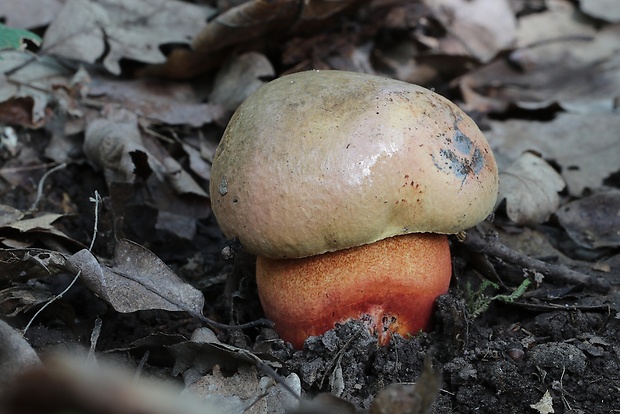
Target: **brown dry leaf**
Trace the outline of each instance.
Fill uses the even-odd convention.
[[[250,414],[277,413],[284,413],[297,407],[298,403],[294,397],[286,394],[281,385],[276,385],[266,377],[260,378],[255,367],[244,365],[239,367],[233,375],[223,375],[221,368],[217,365],[213,367],[212,372],[198,379],[188,386],[188,390],[208,403],[219,407],[226,412],[246,413]],[[289,383],[291,377],[296,378],[296,374],[292,374],[284,380]]]
[[[29,369],[41,366],[41,362],[36,353],[24,338],[21,333],[2,320],[0,320],[0,388],[4,391],[12,382],[16,375],[20,374]]]
[[[520,18],[517,33],[517,47],[527,47],[546,42],[581,38],[586,39],[596,36],[596,28],[590,23],[586,22],[584,18],[576,10],[572,3],[566,0],[554,0],[549,2],[549,6],[548,10],[538,13],[533,13]]]
[[[50,292],[35,286],[25,285],[18,285],[0,291],[0,314],[1,314],[7,317],[14,317],[21,313],[24,313],[53,299],[54,295]]]
[[[25,247],[33,244],[31,239],[43,236],[54,236],[76,244],[77,242],[55,227],[52,223],[65,216],[64,214],[52,213],[43,213],[34,217],[24,219],[23,217],[17,220],[3,224],[0,228],[0,242],[6,246],[15,247]],[[13,230],[17,230],[16,234]]]
[[[18,1],[4,1],[0,2],[0,17],[7,26],[25,29],[31,29],[46,26],[52,21],[59,12],[66,0],[20,0]]]
[[[66,270],[66,255],[49,250],[41,249],[0,249],[0,281],[11,281],[15,278],[25,275],[30,279],[48,276],[62,270]]]
[[[300,403],[299,409],[291,411],[290,414],[357,414],[364,411],[359,410],[354,404],[342,398],[336,396],[328,392],[322,392],[317,395],[311,400],[303,399]]]
[[[392,384],[387,387],[378,393],[371,406],[370,410],[370,414],[428,414],[441,386],[441,377],[439,372],[435,372],[432,367],[429,358],[425,358],[423,369],[418,380],[415,384]]]
[[[255,368],[251,366],[240,366],[233,375],[224,375],[218,365],[214,365],[211,373],[200,378],[191,384],[188,388],[192,393],[201,397],[212,404],[222,408],[225,412],[230,412],[258,414],[267,412],[267,407],[264,400],[260,402],[260,395],[264,392],[260,389],[257,373]]]
[[[553,406],[553,400],[548,389],[536,404],[530,404],[530,407],[535,410],[540,414],[550,414],[555,413]]]
[[[269,60],[263,55],[256,52],[250,52],[229,59],[219,70],[214,80],[214,86],[209,96],[209,101],[215,104],[220,105],[227,110],[232,112],[251,94],[267,82],[275,77],[275,71]]]
[[[209,200],[207,194],[188,172],[176,161],[158,141],[147,135],[142,135],[138,127],[138,121],[136,115],[126,110],[114,110],[110,109],[107,114],[107,118],[96,119],[88,124],[84,144],[84,151],[89,160],[96,166],[103,169],[112,199],[118,201],[117,206],[138,204],[144,208],[153,207],[157,209],[157,228],[167,230],[185,239],[192,239],[195,233],[197,219],[205,217],[210,213]],[[145,199],[144,194],[140,191],[146,187],[149,197]],[[116,211],[119,217],[125,216],[123,211]]]
[[[595,37],[572,37],[546,42],[527,48],[517,49],[509,55],[508,60],[498,60],[463,77],[460,86],[469,109],[476,109],[484,112],[493,111],[503,111],[511,102],[527,109],[543,108],[557,102],[569,111],[582,113],[597,112],[610,112],[614,110],[616,100],[620,95],[620,25],[604,27]]]
[[[566,185],[562,178],[545,160],[530,152],[525,152],[511,166],[500,172],[500,184],[498,200],[498,204],[505,199],[507,215],[514,222],[518,224],[533,224],[545,222],[550,214],[556,211],[560,202],[558,192],[562,190]]]
[[[179,82],[167,82],[160,80],[115,81],[103,78],[95,78],[89,88],[90,97],[105,95],[104,101],[108,104],[119,104],[124,108],[150,120],[172,125],[187,125],[195,127],[199,127],[222,119],[224,111],[219,105],[201,103],[199,98],[190,84]]]
[[[0,227],[13,223],[21,219],[25,214],[20,210],[7,205],[0,204]]]
[[[617,0],[580,0],[579,5],[582,12],[590,16],[609,22],[616,23],[620,23],[620,9]]]
[[[192,44],[192,50],[175,49],[168,57],[168,61],[162,65],[155,65],[141,72],[142,75],[153,76],[163,76],[175,78],[189,78],[219,65],[224,56],[227,49],[235,45],[244,43],[269,33],[294,29],[295,25],[327,18],[361,0],[333,0],[329,1],[319,0],[250,0],[227,10],[209,22],[205,28],[194,37]]]
[[[563,205],[556,213],[560,223],[575,242],[581,246],[590,249],[605,247],[610,247],[614,248],[620,246],[620,191],[613,190],[599,193]]]
[[[136,167],[132,158],[132,153],[148,154],[143,144],[138,126],[138,121],[136,115],[126,110],[109,110],[106,118],[96,119],[89,123],[85,134],[84,147],[84,152],[90,162],[99,168],[103,169],[108,183],[117,182],[133,182],[135,178],[134,171]],[[148,159],[149,166],[153,169],[153,159]]]
[[[177,376],[182,373],[189,391],[206,401],[226,408],[225,412],[248,412],[252,413],[275,412],[283,412],[297,406],[297,398],[287,393],[281,386],[266,378],[260,379],[254,365],[268,364],[273,367],[281,366],[277,362],[261,360],[259,356],[247,350],[221,343],[209,328],[198,328],[192,335],[191,340],[174,344],[167,347],[175,359],[173,371]],[[292,374],[283,380],[300,395],[301,391],[300,380],[296,374]],[[231,376],[221,376],[221,369],[236,372]]]
[[[149,63],[160,63],[167,59],[160,49],[161,45],[169,43],[188,44],[196,33],[205,26],[207,19],[215,13],[214,9],[174,0],[109,0],[103,3],[92,0],[68,0],[56,19],[48,28],[44,37],[44,47],[49,53],[84,62],[94,63],[101,59],[106,69],[116,75],[121,73],[119,61],[124,58]]]
[[[0,315],[12,317],[29,310],[51,299],[53,295],[44,285],[27,283],[23,279],[33,279],[49,277],[65,270],[65,255],[54,251],[39,249],[0,249],[0,285],[9,287],[0,291]]]
[[[81,271],[81,276],[87,286],[96,294],[111,305],[117,312],[126,313],[140,310],[159,309],[170,311],[183,311],[197,315],[201,314],[204,304],[204,298],[201,292],[183,281],[166,265],[155,255],[144,247],[127,240],[119,240],[116,247],[113,266],[102,265],[97,260],[88,250],[84,249],[67,258],[67,267],[75,272]]]
[[[225,11],[209,22],[207,26],[196,35],[192,43],[192,50],[175,49],[169,56],[166,63],[162,65],[155,65],[146,69],[142,74],[149,76],[162,76],[174,78],[189,78],[219,65],[223,56],[222,50],[233,45],[246,42],[261,35],[270,30],[282,29],[292,25],[299,11],[299,5],[297,0],[278,0],[274,1],[262,0],[251,0]]]
[[[501,51],[508,48],[515,42],[516,30],[516,19],[508,0],[424,0],[425,4],[432,10],[434,15],[443,25],[450,35],[445,39],[440,39],[437,49],[452,55],[465,55],[472,56],[483,62],[488,62]]]
[[[275,361],[274,357],[267,355],[261,355],[265,360],[250,351],[220,342],[216,335],[209,328],[200,328],[193,332],[191,340],[175,344],[168,347],[175,360],[173,371],[174,375],[178,375],[185,372],[189,369],[195,369],[199,373],[203,374],[210,371],[216,364],[228,370],[235,370],[244,365],[268,364],[274,368],[281,367],[281,364]]]
[[[602,113],[583,115],[561,113],[554,120],[547,122],[518,120],[498,121],[490,121],[491,129],[485,133],[497,157],[501,170],[506,168],[509,162],[516,160],[525,151],[534,151],[541,154],[544,159],[555,161],[561,168],[561,174],[565,181],[571,195],[580,196],[585,188],[595,189],[601,186],[603,180],[620,169],[620,140],[617,132],[620,128],[620,115]]]
[[[54,89],[59,86],[68,87],[71,73],[50,56],[37,57],[26,52],[10,50],[0,51],[0,123],[18,124],[30,127],[41,127],[50,115],[47,110],[48,105],[54,100]]]
[[[48,355],[45,366],[33,367],[22,374],[11,378],[10,386],[3,387],[3,398],[0,404],[0,411],[8,413],[48,413],[71,412],[96,413],[202,414],[206,413],[221,414],[225,413],[220,407],[199,401],[190,394],[181,394],[179,387],[173,386],[172,382],[137,376],[135,371],[121,370],[117,364],[103,362],[91,363],[85,357],[62,355]]]
[[[173,158],[153,141],[142,137],[138,125],[138,119],[134,114],[126,110],[109,110],[106,118],[96,119],[88,124],[84,144],[84,151],[89,160],[96,166],[104,170],[108,184],[117,183],[133,183],[137,175],[144,179],[148,179],[151,174],[155,175],[159,181],[165,180],[177,194],[191,194],[206,198],[207,194]]]

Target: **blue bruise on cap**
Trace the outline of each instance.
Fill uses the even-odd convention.
[[[455,134],[452,138],[447,140],[451,144],[450,147],[441,149],[438,156],[432,155],[434,164],[438,169],[449,174],[453,174],[461,180],[461,185],[463,185],[468,177],[477,175],[483,169],[485,162],[483,154],[477,146],[475,146],[471,139],[461,132],[455,123],[454,128]]]

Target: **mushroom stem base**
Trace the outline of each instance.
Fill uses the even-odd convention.
[[[451,274],[451,259],[447,235],[429,234],[410,234],[385,239],[374,243],[353,248],[300,259],[273,259],[258,257],[256,274],[259,296],[266,316],[275,323],[275,329],[283,339],[299,349],[307,337],[319,335],[350,319],[359,319],[365,322],[371,331],[378,336],[380,345],[386,345],[394,332],[404,336],[427,328],[436,298],[448,290]]]

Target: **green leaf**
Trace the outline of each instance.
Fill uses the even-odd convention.
[[[25,46],[24,40],[29,39],[37,45],[41,43],[42,39],[37,35],[29,31],[21,29],[16,28],[12,28],[0,23],[0,50],[9,49],[23,50]]]

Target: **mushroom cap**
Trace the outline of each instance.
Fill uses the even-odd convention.
[[[434,92],[416,85],[377,76],[343,71],[308,71],[281,77],[265,85],[244,101],[231,118],[214,157],[211,174],[210,193],[213,213],[227,238],[238,238],[246,251],[269,258],[305,257],[371,243],[396,235],[425,232],[449,234],[464,230],[484,220],[494,207],[498,191],[497,166],[487,141],[472,119],[454,104]]]

